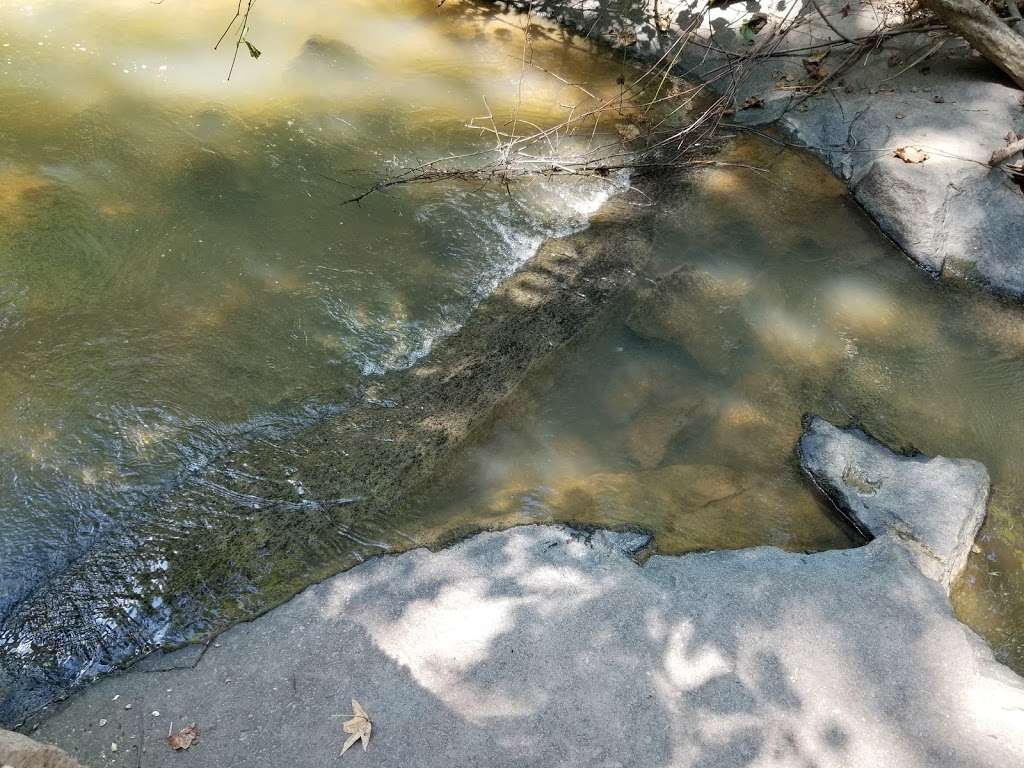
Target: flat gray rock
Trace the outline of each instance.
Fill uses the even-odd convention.
[[[809,417],[799,443],[800,464],[817,486],[855,526],[871,537],[892,536],[909,550],[923,573],[939,582],[948,590],[964,568],[976,535],[984,520],[990,485],[987,469],[981,463],[967,459],[931,458],[922,455],[904,456],[895,453],[856,428],[840,429],[818,417]]]
[[[88,766],[248,768],[252,766],[545,766],[821,766],[995,768],[1024,764],[1024,687],[952,613],[941,585],[922,575],[901,544],[888,535],[857,549],[802,556],[768,548],[673,557],[654,556],[641,567],[626,554],[644,543],[636,535],[586,534],[562,527],[534,526],[478,535],[437,554],[422,550],[376,559],[309,589],[267,615],[224,633],[192,669],[128,673],[106,678],[79,693],[35,735],[63,745]],[[374,721],[369,751],[356,747],[338,759],[353,696]],[[173,752],[166,742],[167,732],[195,722],[201,737],[187,752]]]

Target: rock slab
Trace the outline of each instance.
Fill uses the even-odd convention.
[[[941,583],[948,591],[965,566],[976,535],[984,520],[990,485],[987,469],[981,463],[967,459],[931,458],[922,455],[904,456],[895,453],[857,428],[841,429],[816,416],[807,419],[799,444],[800,464],[813,482],[854,525],[869,537],[894,536],[907,548],[923,573]]]
[[[621,766],[782,767],[998,768],[1024,764],[1024,682],[994,661],[988,647],[954,618],[942,586],[923,575],[898,539],[886,534],[860,548],[804,556],[768,548],[651,558],[642,566],[629,556],[645,543],[639,534],[585,533],[558,526],[530,526],[477,535],[439,553],[417,550],[399,556],[377,558],[309,589],[265,616],[224,633],[193,667],[106,677],[79,694],[41,726],[39,736],[65,745],[91,768],[115,766],[239,768],[257,765],[321,768],[337,761],[351,698],[356,697],[374,722],[369,751],[351,750],[340,760],[363,766]],[[202,735],[187,752],[173,752],[165,741],[169,731],[194,722]],[[123,744],[118,754],[108,752],[114,738]]]

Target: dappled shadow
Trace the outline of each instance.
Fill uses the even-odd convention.
[[[669,60],[680,77],[709,82],[715,92],[727,94],[736,113],[727,118],[733,129],[746,130],[778,121],[796,142],[820,153],[882,228],[920,266],[936,275],[980,284],[993,293],[1019,298],[1024,295],[1024,271],[1019,248],[1024,200],[1015,175],[987,165],[991,152],[1004,146],[1007,131],[1024,132],[1018,90],[1005,74],[956,36],[932,38],[929,29],[887,36],[878,34],[918,19],[889,4],[849,4],[845,0],[706,3],[690,0],[666,13],[657,0],[633,3],[620,0],[545,0],[512,4],[550,16],[594,39],[602,39],[647,62]],[[928,157],[924,163],[907,163],[893,155],[899,147],[921,148]],[[757,61],[743,60],[748,53],[757,53]]]
[[[985,671],[985,655],[952,616],[940,587],[917,573],[888,538],[855,550],[804,556],[767,549],[652,559],[640,567],[625,555],[644,542],[637,534],[583,533],[555,527],[528,527],[478,536],[436,554],[419,549],[396,558],[379,558],[311,589],[257,621],[229,630],[193,670],[112,677],[80,694],[37,734],[85,756],[95,754],[112,727],[131,731],[135,721],[109,705],[112,693],[178,722],[197,721],[205,726],[202,745],[185,756],[193,766],[242,766],[256,749],[266,763],[319,767],[340,741],[337,716],[355,696],[375,721],[370,751],[358,758],[365,765],[497,765],[789,766],[922,765],[964,768],[1015,764],[1022,751],[1024,688]],[[144,764],[153,768],[180,760],[162,744],[163,732],[150,725]],[[92,725],[100,716],[112,719],[106,732]]]

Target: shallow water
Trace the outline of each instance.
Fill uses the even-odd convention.
[[[56,606],[100,627],[132,626],[140,583],[117,559],[164,522],[165,510],[148,502],[240,444],[275,443],[338,409],[370,376],[412,364],[465,319],[476,303],[548,238],[578,230],[619,184],[615,179],[532,179],[516,185],[515,193],[475,182],[400,186],[353,206],[341,203],[389,174],[423,162],[492,148],[494,136],[464,127],[468,119],[493,111],[496,125],[551,125],[619,92],[620,61],[549,25],[532,25],[529,66],[523,66],[523,19],[450,2],[442,9],[416,0],[388,3],[316,1],[269,3],[250,18],[248,37],[262,52],[257,61],[243,54],[227,83],[232,49],[211,50],[235,3],[53,2],[0,3],[0,532],[0,618],[88,554],[104,548],[93,584],[76,581],[66,602],[43,597],[42,623],[60,624]],[[4,627],[2,646],[16,668],[47,641],[20,620]],[[562,131],[554,140],[567,150],[602,141],[613,127],[581,122],[575,136]],[[213,525],[210,494],[187,497],[180,515],[196,526]],[[103,658],[124,658],[159,637],[160,627],[148,625]],[[84,675],[85,658],[60,657],[63,677]],[[170,564],[159,558],[141,570],[165,571]]]
[[[812,158],[757,138],[738,138],[719,159],[736,164],[696,172],[660,201],[648,287],[677,270],[691,277],[664,291],[641,289],[630,313],[578,347],[558,368],[540,376],[489,437],[466,449],[439,492],[418,503],[423,510],[439,509],[438,526],[506,525],[555,519],[598,525],[637,525],[655,532],[657,550],[668,553],[769,544],[800,552],[850,546],[857,541],[819,502],[800,475],[794,453],[803,414],[813,412],[841,424],[856,423],[897,449],[974,458],[986,463],[994,486],[989,515],[954,601],[960,616],[989,639],[999,658],[1021,671],[1024,657],[1024,309],[937,283],[913,266],[888,243],[825,168]]]
[[[591,99],[537,69],[528,67],[520,94],[522,35],[515,17],[468,14],[416,2],[377,4],[356,2],[272,2],[253,15],[249,36],[263,51],[259,60],[241,59],[226,84],[231,50],[211,51],[234,3],[43,2],[0,5],[0,456],[0,615],[39,581],[120,524],[132,526],[141,498],[181,472],[201,465],[244,436],[291,432],[347,398],[365,376],[411,363],[427,351],[433,339],[456,328],[477,300],[534,251],[542,239],[579,228],[610,190],[609,182],[538,181],[518,186],[515,197],[480,185],[404,187],[355,207],[339,204],[396,168],[491,146],[491,140],[461,126],[488,103],[500,120],[515,108],[521,121],[550,122]],[[614,91],[619,68],[573,40],[538,33],[531,48],[538,64],[587,82],[594,94]]]
[[[146,502],[243,443],[272,458],[290,436],[340,407],[369,376],[416,361],[546,237],[579,229],[613,187],[604,181],[538,180],[517,184],[513,193],[473,183],[399,187],[354,207],[339,204],[393,169],[489,147],[493,138],[462,127],[488,103],[495,113],[549,125],[590,98],[538,68],[521,66],[523,20],[448,2],[441,11],[415,0],[381,4],[331,1],[267,4],[250,25],[260,59],[241,58],[228,85],[229,52],[209,50],[233,11],[228,3],[0,3],[0,412],[0,614],[98,545],[127,552],[168,510]],[[541,519],[651,528],[663,552],[771,544],[799,551],[848,546],[855,542],[806,489],[792,457],[802,413],[812,410],[839,422],[855,420],[891,444],[985,461],[996,487],[990,516],[956,603],[1010,663],[1024,667],[1024,540],[1017,521],[1024,506],[1024,321],[1020,309],[935,284],[890,247],[819,163],[747,138],[729,150],[738,165],[702,170],[659,203],[654,262],[645,285],[686,264],[704,273],[697,303],[650,295],[530,382],[501,421],[450,468],[448,480],[395,512],[381,541],[350,541],[350,551],[330,554],[336,568],[352,564],[369,553],[444,540],[463,530]],[[560,30],[538,26],[532,48],[536,62],[599,95],[614,94],[622,63]],[[99,557],[97,584],[77,584],[73,610],[86,612],[96,591],[124,590],[112,602],[128,606],[142,588]],[[177,502],[192,526],[215,526],[218,519],[202,477]],[[113,658],[124,658],[160,638],[145,624]],[[7,650],[30,660],[34,642],[10,627]],[[266,557],[298,558],[282,533]],[[281,504],[302,503],[285,470]],[[76,661],[64,670],[69,678],[101,669]],[[159,559],[146,567],[173,573],[175,564]],[[291,442],[279,456],[282,468],[294,459]]]

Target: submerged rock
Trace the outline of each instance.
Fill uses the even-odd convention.
[[[557,514],[566,515],[574,519],[601,519],[622,520],[624,514],[645,510],[652,511],[668,509],[682,512],[705,508],[742,492],[743,480],[741,472],[731,468],[712,465],[676,464],[653,470],[638,472],[604,472],[581,476],[572,476],[552,487],[545,501]]]
[[[0,729],[0,764],[5,768],[83,768],[80,764],[57,747],[47,744],[43,744],[21,734]]]
[[[678,344],[703,367],[712,372],[724,373],[732,367],[747,336],[746,324],[738,310],[739,301],[751,289],[747,280],[722,278],[692,266],[686,266],[674,271],[659,281],[656,287],[638,293],[636,304],[627,321],[628,326],[641,337]]]
[[[714,416],[715,408],[711,399],[699,392],[687,392],[663,402],[657,402],[643,409],[630,424],[626,431],[626,443],[628,455],[642,469],[654,469],[662,464],[673,442],[682,437],[685,432],[690,431],[707,422]]]
[[[320,35],[313,35],[305,41],[300,52],[292,64],[292,73],[306,75],[333,73],[350,75],[364,74],[368,65],[363,56],[354,48],[346,42]]]
[[[749,321],[751,333],[758,345],[759,351],[769,359],[786,368],[804,371],[813,376],[825,376],[834,370],[846,356],[846,345],[840,337],[826,329],[820,328],[808,318],[786,312],[780,307],[769,307],[750,314]]]
[[[949,589],[966,564],[975,537],[985,517],[990,484],[987,469],[980,463],[969,459],[929,458],[922,455],[904,456],[895,453],[857,428],[841,429],[818,417],[809,417],[799,443],[799,455],[801,466],[817,486],[862,532],[871,537],[894,536],[906,547],[923,573]]]

